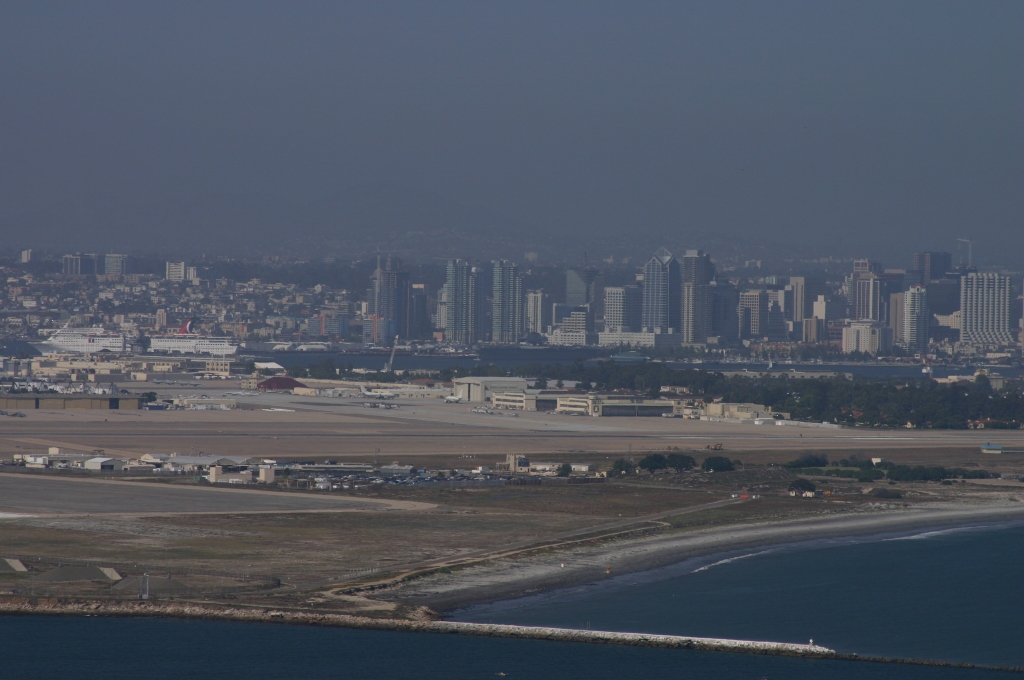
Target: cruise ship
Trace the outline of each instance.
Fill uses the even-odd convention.
[[[37,345],[43,352],[65,352],[87,354],[102,352],[119,353],[126,353],[130,348],[131,341],[125,334],[113,331],[108,331],[100,327],[84,328],[71,328],[64,326],[47,340]]]
[[[194,331],[194,322],[190,320],[179,329],[178,334],[149,337],[148,351],[152,353],[185,354],[224,356],[237,354],[238,345],[231,337],[214,337],[198,335]]]

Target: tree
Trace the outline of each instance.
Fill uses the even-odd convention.
[[[535,389],[548,389],[548,381],[544,378],[538,378],[534,385]]]
[[[661,454],[650,454],[645,457],[639,462],[638,467],[648,470],[653,473],[657,470],[669,467],[669,465],[665,456]]]
[[[564,383],[563,380],[559,379],[556,384],[557,389],[558,388],[562,388],[564,387]]]
[[[796,478],[789,486],[789,490],[801,493],[808,491],[813,492],[816,488],[812,482],[803,478]]]
[[[146,392],[141,395],[143,401],[148,403],[157,401],[157,392]]]
[[[626,475],[631,474],[633,470],[633,466],[628,460],[621,458],[612,463],[611,473],[613,476]]]
[[[783,465],[788,468],[805,468],[824,467],[828,466],[828,459],[826,455],[822,454],[806,454],[790,462]]]
[[[592,383],[588,380],[584,380],[577,383],[576,388],[583,391],[589,391],[593,389]]]
[[[705,471],[712,472],[724,472],[733,471],[735,468],[732,462],[728,458],[720,456],[712,456],[704,459],[702,466]]]
[[[564,463],[558,467],[558,477],[569,477],[572,471],[572,467],[570,463]]]
[[[667,466],[679,470],[689,470],[696,466],[696,462],[693,457],[684,454],[672,453],[667,456]]]

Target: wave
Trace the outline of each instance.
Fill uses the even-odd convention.
[[[738,561],[744,559],[773,552],[772,550],[759,551],[761,552],[752,553],[724,559],[701,567],[694,570],[690,573],[696,573],[708,570],[710,568]]]
[[[925,532],[902,536],[893,537],[881,539],[881,542],[909,540],[923,540],[941,536],[965,532],[965,531],[982,530],[990,527],[974,525],[963,526]]]

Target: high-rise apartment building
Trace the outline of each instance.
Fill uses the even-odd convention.
[[[842,351],[846,353],[861,352],[875,355],[889,351],[892,346],[892,329],[880,323],[872,321],[856,321],[842,328]]]
[[[130,273],[129,256],[122,254],[115,254],[109,253],[104,256],[104,264],[103,273],[107,275],[125,275]]]
[[[952,254],[948,252],[922,252],[914,254],[913,261],[913,270],[920,273],[921,284],[926,286],[933,281],[941,279],[949,272],[953,270]]]
[[[372,284],[368,292],[368,305],[369,323],[364,319],[363,343],[378,346],[391,346],[396,336],[408,338],[410,309],[409,305],[411,292],[408,273],[402,270],[400,261],[389,256],[382,266],[379,257],[377,267],[371,277]]]
[[[21,251],[20,256],[20,263],[27,263],[31,262],[32,258],[32,249],[26,249]]]
[[[982,345],[997,344],[1008,344],[1012,342],[1010,330],[1010,311],[1011,291],[1010,278],[996,273],[970,273],[961,277],[961,301],[960,340],[965,343]]]
[[[739,302],[739,293],[735,285],[719,281],[712,284],[712,308],[711,335],[725,341],[734,341],[739,339],[739,331],[737,310]]]
[[[927,289],[920,285],[914,285],[903,293],[902,316],[903,320],[902,329],[902,344],[909,350],[917,352],[923,352],[927,350],[929,338],[929,330],[931,315],[928,310],[927,299]]]
[[[768,322],[764,335],[769,341],[776,342],[780,342],[788,340],[788,328],[785,315],[777,300],[769,303],[768,314]]]
[[[929,306],[933,314],[948,315],[960,310],[961,300],[961,276],[944,278],[925,284],[927,288]]]
[[[879,321],[884,319],[882,308],[882,294],[883,282],[877,275],[870,273],[854,280],[853,318],[860,320],[870,320]]]
[[[447,264],[447,304],[445,338],[447,342],[466,345],[470,345],[482,339],[480,323],[484,320],[480,309],[484,296],[481,289],[482,277],[479,268],[462,259],[450,259]]]
[[[526,329],[528,333],[533,333],[542,334],[547,332],[552,323],[551,318],[551,305],[549,301],[549,296],[542,290],[534,290],[528,292],[526,298]]]
[[[522,278],[519,274],[516,265],[506,260],[494,261],[493,269],[492,308],[492,329],[491,342],[498,344],[516,344],[520,342],[524,330],[523,310]]]
[[[103,259],[100,255],[92,253],[93,254],[83,254],[79,256],[81,260],[81,275],[94,275],[103,273]]]
[[[446,284],[438,291],[436,313],[434,319],[434,328],[441,329],[447,329],[448,323],[448,289]]]
[[[605,331],[610,332],[637,332],[641,329],[643,297],[642,289],[636,285],[605,288],[604,316],[605,322]]]
[[[566,271],[566,304],[574,307],[588,305],[596,318],[603,318],[603,278],[600,271],[591,267],[586,267],[581,269],[571,269]]]
[[[760,339],[766,335],[768,328],[768,295],[766,290],[748,290],[740,293],[737,311],[738,317],[738,331],[741,339]]]
[[[69,255],[71,254],[62,256],[62,273],[67,276],[78,276],[82,274],[82,258],[78,255]]]
[[[813,316],[813,304],[817,297],[826,293],[824,281],[818,278],[801,276],[790,277],[790,288],[792,292],[792,308],[791,320],[795,322],[800,322],[807,318]]]
[[[882,264],[879,262],[871,261],[867,259],[860,260],[854,260],[853,269],[854,274],[867,274],[871,273],[876,274],[881,274],[884,270]]]
[[[667,249],[661,247],[644,266],[644,278],[642,316],[642,327],[646,332],[676,333],[680,330],[681,296],[681,277],[679,263]]]
[[[165,265],[165,279],[169,281],[173,281],[177,282],[184,281],[186,277],[186,262],[172,262],[168,261]]]
[[[411,286],[408,338],[423,339],[429,337],[431,329],[431,323],[428,311],[428,298],[425,284],[419,283]]]
[[[155,316],[155,324],[157,328],[166,328],[168,325],[168,315],[166,309],[157,309]]]
[[[893,329],[893,341],[895,345],[904,346],[904,327],[905,323],[904,314],[904,305],[906,297],[905,292],[891,293],[889,299],[889,327]]]
[[[710,284],[714,277],[714,267],[708,255],[698,250],[686,250],[680,262],[680,274],[682,283],[681,296],[680,325],[681,343],[706,343],[711,331],[712,307],[712,293]]]

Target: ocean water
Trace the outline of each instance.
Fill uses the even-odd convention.
[[[807,643],[809,639],[841,652],[872,656],[931,659],[1004,666],[1024,666],[1024,526],[1019,523],[932,530],[909,534],[817,541],[715,555],[636,575],[625,575],[598,584],[466,609],[453,614],[456,620]]]
[[[809,639],[841,651],[870,655],[941,659],[999,665],[1024,665],[1024,599],[1020,586],[1024,560],[1024,525],[972,527],[850,540],[821,541],[712,556],[651,572],[612,579],[601,584],[459,611],[453,619],[805,642]],[[140,618],[0,616],[0,679],[69,678],[89,680],[208,678],[258,680],[285,679],[403,679],[441,680],[519,678],[794,680],[815,679],[951,679],[1021,677],[1000,671],[793,658],[434,634],[352,630],[266,624]]]
[[[208,680],[372,680],[547,680],[552,679],[623,680],[633,678],[648,680],[878,680],[893,678],[916,680],[979,680],[1020,677],[1016,674],[979,670],[920,667],[845,661],[804,660],[781,657],[445,635],[334,629],[280,625],[160,619],[83,617],[0,616],[3,650],[0,654],[0,676],[6,680]]]

